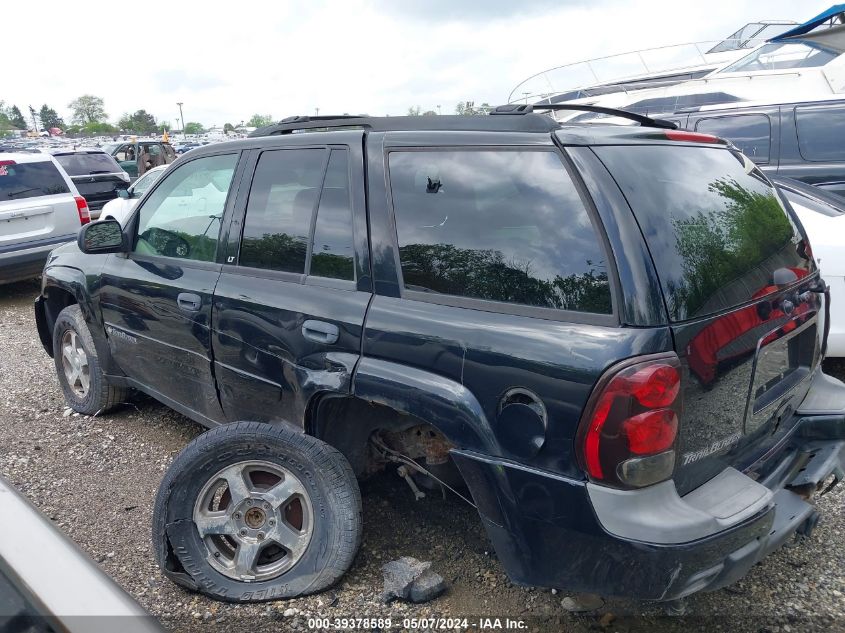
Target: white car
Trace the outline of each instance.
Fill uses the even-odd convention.
[[[81,225],[90,222],[90,211],[85,198],[80,195],[74,183],[58,162],[48,153],[22,151],[8,152],[0,151],[0,284],[35,277],[43,270],[49,252],[57,246],[75,239]]]
[[[845,357],[845,198],[793,179],[782,177],[771,177],[772,180],[793,208],[805,230],[812,250],[812,255],[820,269],[821,275],[830,288],[830,317],[827,352],[827,357]]]
[[[125,220],[130,214],[139,200],[150,186],[154,184],[166,169],[169,165],[163,165],[151,169],[144,174],[133,183],[126,191],[125,198],[123,193],[118,193],[119,197],[106,203],[101,212],[100,219],[112,218],[123,224]]]

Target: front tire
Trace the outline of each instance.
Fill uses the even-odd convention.
[[[86,415],[95,415],[109,410],[126,399],[127,389],[109,384],[102,371],[95,346],[79,305],[72,305],[63,309],[57,317],[53,330],[53,354],[58,378],[67,404],[73,410]]]
[[[195,438],[174,460],[158,490],[153,519],[153,543],[157,561],[164,573],[176,583],[216,599],[233,602],[255,602],[306,595],[322,591],[337,582],[351,565],[360,545],[362,529],[361,499],[355,475],[344,456],[322,441],[282,426],[248,422],[220,426]]]

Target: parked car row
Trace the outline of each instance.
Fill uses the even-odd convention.
[[[563,125],[524,106],[506,106],[485,117],[293,118],[257,131],[254,138],[193,150],[161,174],[122,221],[104,220],[81,228],[77,240],[52,251],[34,309],[39,333],[69,407],[84,414],[104,413],[138,389],[209,428],[175,458],[156,496],[152,538],[157,563],[175,583],[218,599],[247,602],[304,595],[332,586],[350,566],[362,538],[359,478],[399,461],[419,480],[445,479],[467,487],[503,566],[513,582],[663,602],[731,584],[797,534],[810,536],[819,514],[805,498],[845,467],[845,386],[821,370],[831,298],[802,223],[791,201],[795,186],[782,195],[752,161],[723,139],[631,114],[641,126]]]

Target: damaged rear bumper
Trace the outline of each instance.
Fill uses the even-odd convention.
[[[818,512],[806,499],[833,475],[839,480],[845,467],[845,413],[817,409],[802,416],[786,443],[768,460],[756,482],[735,470],[733,477],[745,479],[750,485],[737,498],[750,499],[749,505],[725,511],[724,495],[716,493],[722,482],[716,482],[710,496],[696,490],[684,497],[645,500],[644,512],[636,512],[619,500],[602,507],[591,494],[590,484],[510,462],[464,451],[453,451],[454,458],[470,488],[485,527],[512,582],[645,600],[674,600],[702,590],[713,590],[729,585],[745,575],[751,567],[798,534],[809,535],[818,520]],[[836,401],[845,405],[845,384],[832,385],[824,376],[825,389],[838,391]],[[677,530],[684,505],[694,506],[686,518],[686,530]],[[702,503],[702,496],[714,499],[710,507]],[[617,513],[613,520],[608,519],[608,508]],[[698,516],[709,511],[713,517]]]

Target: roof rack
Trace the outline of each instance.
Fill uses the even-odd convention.
[[[493,131],[536,132],[550,132],[560,127],[559,123],[549,116],[538,114],[522,117],[461,116],[457,115],[374,117],[364,115],[312,116],[295,116],[286,118],[274,124],[260,128],[251,133],[249,137],[260,137],[273,135],[288,134],[309,130],[340,129],[362,129],[374,132],[391,131]]]
[[[556,111],[580,111],[591,112],[624,118],[637,122],[642,126],[664,129],[677,129],[678,125],[672,121],[651,118],[646,116],[624,110],[590,105],[568,104],[507,104],[493,109],[489,114],[494,115],[527,115],[537,110]]]

